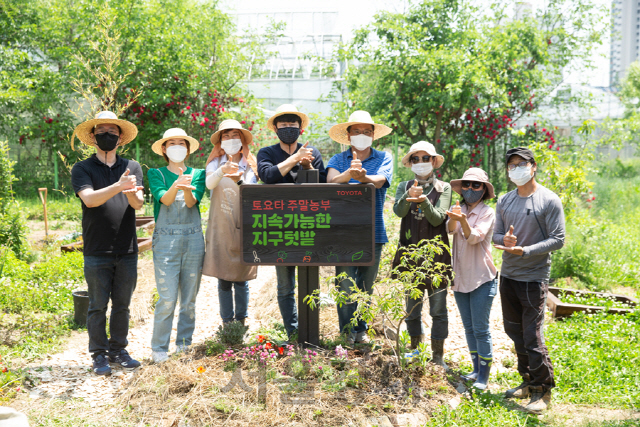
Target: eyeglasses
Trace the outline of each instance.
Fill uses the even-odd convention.
[[[371,137],[373,136],[374,132],[370,130],[363,130],[355,129],[350,131],[350,135],[356,136],[359,135],[363,135]]]
[[[471,187],[475,190],[477,190],[481,188],[483,184],[480,182],[462,181],[461,184],[462,188],[466,188]]]
[[[426,163],[430,162],[432,156],[426,155],[421,157],[417,156],[412,156],[410,159],[411,163],[414,164],[420,163],[420,160],[422,159],[423,162]]]
[[[526,161],[522,161],[517,164],[508,164],[507,167],[509,171],[511,171],[515,170],[516,167],[522,168],[526,168],[528,164],[528,162]]]

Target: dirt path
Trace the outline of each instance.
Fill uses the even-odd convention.
[[[124,391],[125,385],[136,373],[114,368],[111,377],[98,377],[91,372],[91,357],[87,350],[87,333],[74,333],[68,342],[64,351],[50,356],[43,360],[29,365],[29,373],[40,380],[40,384],[29,391],[30,399],[50,398],[57,399],[82,398],[93,407],[107,405],[114,402],[115,398]],[[203,276],[202,284],[199,293],[196,306],[196,327],[193,338],[194,344],[203,342],[213,335],[221,321],[219,314],[219,306],[216,279]],[[153,326],[151,310],[147,310],[147,317],[138,319],[134,327],[130,329],[128,350],[133,357],[145,363],[150,363],[151,349],[150,342]],[[264,267],[259,270],[258,279],[251,281],[250,317],[254,313],[256,304],[261,297],[263,287],[275,283],[275,269],[271,267]],[[137,288],[133,298],[142,301],[150,301],[151,287],[142,285]],[[174,319],[170,352],[174,352],[177,320],[177,309]],[[142,310],[133,308],[139,314]]]

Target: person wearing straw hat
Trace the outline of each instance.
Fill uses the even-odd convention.
[[[557,194],[536,182],[537,165],[533,152],[525,147],[514,147],[506,152],[507,175],[517,188],[499,198],[496,207],[496,222],[493,240],[495,248],[503,251],[500,278],[500,293],[505,331],[514,343],[518,361],[518,371],[523,380],[520,385],[507,391],[505,398],[532,398],[524,410],[538,415],[548,407],[551,397],[551,389],[555,387],[553,367],[544,338],[544,317],[551,263],[551,252],[563,248],[565,236],[565,221],[562,203]]]
[[[390,134],[392,129],[384,125],[375,123],[367,111],[354,111],[347,122],[334,125],[329,131],[329,136],[335,141],[345,146],[346,150],[332,157],[327,166],[327,181],[333,183],[371,183],[376,187],[375,202],[375,263],[371,266],[336,266],[336,275],[346,273],[348,278],[336,283],[339,289],[349,294],[354,283],[358,288],[371,294],[377,276],[382,249],[388,241],[383,214],[383,207],[386,193],[392,179],[392,157],[389,153],[372,148],[373,141]],[[356,327],[350,326],[358,303],[349,303],[337,307],[340,331],[346,334],[348,344],[367,343],[367,323],[359,319]]]
[[[400,266],[405,255],[403,248],[416,244],[424,239],[429,240],[439,237],[444,244],[449,244],[445,221],[451,201],[451,185],[437,179],[434,171],[442,166],[445,158],[436,152],[435,148],[430,142],[420,141],[413,144],[402,160],[403,165],[410,168],[415,175],[414,179],[400,183],[397,189],[393,209],[395,214],[402,219],[399,236],[399,246],[392,264],[393,268]],[[422,324],[422,309],[425,292],[429,297],[429,313],[432,319],[431,335],[432,361],[448,370],[443,358],[445,341],[448,336],[448,314],[446,305],[447,287],[451,279],[451,270],[447,269],[440,286],[436,288],[429,278],[425,278],[417,287],[424,293],[419,299],[414,299],[407,296],[407,310],[410,314],[405,321],[411,340],[411,347],[415,351],[408,356],[412,358],[419,354],[419,345],[424,339]],[[433,262],[451,266],[451,257],[448,250],[439,255],[435,255]],[[411,265],[415,262],[407,260]]]
[[[300,135],[309,126],[309,119],[307,115],[298,111],[294,105],[285,104],[278,107],[275,114],[268,120],[267,127],[275,132],[279,140],[279,143],[260,149],[257,156],[258,175],[265,184],[295,183],[298,171],[302,169],[317,169],[319,173],[319,181],[322,183],[326,182],[326,173],[321,154],[316,148],[308,146],[308,142],[303,145],[297,142]],[[297,335],[298,323],[295,293],[295,266],[276,266],[278,303],[285,328],[290,339]]]
[[[77,136],[80,141],[96,150],[95,154],[73,166],[71,173],[72,185],[76,194],[82,201],[82,214],[84,270],[89,296],[89,305],[87,317],[87,327],[89,338],[89,351],[92,355],[94,373],[101,375],[111,375],[110,362],[129,370],[140,366],[139,362],[131,358],[126,349],[129,324],[129,308],[133,292],[136,286],[138,253],[135,211],[143,207],[143,173],[138,162],[120,157],[117,153],[117,149],[131,142],[137,136],[137,127],[128,121],[119,119],[110,111],[98,112],[94,119],[83,122],[76,127],[72,136],[72,141]],[[110,298],[112,305],[110,319],[110,339],[106,333],[106,312]]]
[[[199,205],[205,190],[205,172],[201,169],[195,169],[185,166],[185,159],[199,148],[199,142],[177,127],[166,130],[162,138],[152,144],[152,151],[163,157],[168,163],[166,167],[148,170],[148,178],[151,192],[154,198],[154,216],[156,223],[153,234],[153,257],[158,299],[155,307],[153,332],[151,341],[152,359],[156,364],[167,360],[175,308],[179,297],[180,303],[176,341],[176,353],[187,351],[192,342],[192,337],[195,326],[195,307],[196,297],[200,286],[205,249],[200,216]]]
[[[218,278],[218,292],[220,307],[220,313],[223,323],[238,321],[244,325],[248,316],[249,290],[248,281],[257,278],[257,266],[242,265],[242,237],[240,231],[241,202],[239,184],[257,184],[257,161],[248,148],[253,142],[253,137],[250,131],[243,129],[239,121],[229,119],[222,122],[217,131],[211,137],[213,148],[207,162],[206,170],[207,174],[206,185],[211,191],[211,204],[206,235],[206,252],[202,274]]]
[[[497,270],[493,262],[491,251],[491,242],[495,220],[495,211],[483,202],[495,197],[494,186],[489,182],[487,173],[479,168],[470,168],[463,173],[463,178],[450,181],[451,188],[463,198],[462,206],[459,201],[448,213],[447,231],[453,234],[452,248],[454,277],[452,288],[461,317],[473,365],[473,372],[462,377],[469,381],[474,381],[473,387],[482,390],[486,389],[492,362],[492,341],[489,321],[492,303],[497,291]]]

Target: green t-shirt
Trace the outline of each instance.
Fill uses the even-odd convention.
[[[177,180],[178,175],[168,170],[167,166],[159,169],[150,169],[148,173],[148,178],[150,186],[150,190],[154,198],[154,218],[157,222],[161,204],[160,200],[171,186]],[[205,192],[205,184],[206,174],[204,169],[194,169],[189,166],[184,174],[193,174],[191,185],[197,189],[191,191],[197,202],[195,206],[199,208],[199,204]]]

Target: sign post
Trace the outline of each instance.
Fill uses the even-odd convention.
[[[319,309],[312,310],[304,302],[304,297],[319,289],[319,266],[354,265],[373,265],[375,260],[375,187],[371,184],[354,184],[348,185],[308,183],[315,178],[311,170],[311,174],[298,174],[298,181],[306,184],[249,185],[241,187],[242,213],[241,232],[242,236],[243,264],[254,265],[269,265],[298,266],[298,309],[299,321],[298,338],[301,343],[319,345]]]

